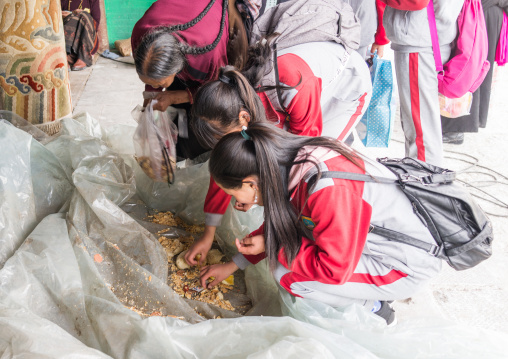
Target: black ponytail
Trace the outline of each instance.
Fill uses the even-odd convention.
[[[301,82],[301,75],[299,82],[293,86],[282,85],[278,84],[278,79],[275,79],[276,85],[268,85],[261,83],[264,76],[274,70],[275,62],[271,60],[277,55],[274,50],[277,39],[280,35],[279,33],[273,33],[263,37],[254,44],[249,47],[247,60],[242,73],[256,90],[256,92],[263,92],[275,89],[282,90],[280,91],[295,89]],[[276,71],[274,76],[278,76],[278,71]]]
[[[223,0],[221,21],[219,34],[214,41],[210,44],[203,47],[190,47],[192,46],[181,44],[181,51],[185,54],[197,55],[206,53],[213,50],[217,46],[220,41],[224,31],[225,25],[226,15],[228,7],[228,0]],[[216,0],[211,0],[212,3]],[[200,20],[200,18],[196,23]]]
[[[307,137],[294,135],[266,123],[253,123],[246,131],[252,140],[247,140],[238,132],[231,133],[223,137],[217,144],[212,152],[209,165],[210,172],[215,181],[225,188],[234,189],[241,188],[243,180],[249,176],[256,175],[259,179],[259,186],[264,206],[265,234],[265,248],[271,269],[275,268],[279,252],[283,248],[288,263],[292,262],[300,249],[302,238],[302,233],[298,222],[300,215],[290,201],[289,184],[289,172],[294,165],[309,162],[314,163],[318,172],[318,180],[321,174],[320,169],[314,161],[306,157],[302,159],[295,160],[303,146],[325,147],[337,152],[359,167],[363,168],[357,154],[337,141],[324,137]],[[316,182],[308,188],[310,194]]]
[[[191,112],[191,118],[190,123],[201,145],[206,148],[213,148],[220,138],[226,134],[240,127],[239,119],[239,115],[241,111],[247,112],[250,118],[250,124],[260,122],[266,122],[266,117],[265,110],[261,101],[255,91],[245,77],[237,70],[232,66],[227,66],[219,69],[219,80],[209,82],[199,88],[194,97],[194,101]]]

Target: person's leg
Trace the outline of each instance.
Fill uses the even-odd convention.
[[[488,116],[490,101],[493,76],[493,72],[495,64],[495,55],[500,32],[503,20],[503,10],[497,6],[493,6],[485,11],[485,19],[488,36],[488,44],[489,48],[487,60],[490,62],[491,66],[481,86],[480,85],[481,93],[479,115],[479,126],[484,129],[486,126]]]
[[[321,101],[321,106],[323,117],[323,125],[322,136],[332,137],[342,141],[346,140],[363,116],[369,105],[372,94],[372,84],[369,71],[365,62],[358,53],[353,52],[350,57],[345,67],[341,72],[337,81],[325,91],[323,91]]]
[[[441,121],[438,98],[438,83],[434,59],[432,52],[418,52],[410,53],[395,51],[395,66],[399,91],[401,120],[406,140],[406,156],[415,158],[439,166],[443,163],[443,155]],[[449,48],[447,54],[442,54],[443,62],[449,58]]]
[[[395,269],[390,265],[381,262],[379,257],[372,255],[362,255],[358,264],[353,274],[345,284],[326,284],[315,281],[295,281],[284,276],[290,272],[286,268],[279,264],[274,272],[275,279],[284,287],[290,287],[292,294],[325,303],[334,307],[344,307],[350,304],[355,303],[363,306],[370,310],[376,301],[385,301],[405,299],[412,296],[416,292],[431,278],[437,274],[441,267],[441,260],[430,256],[425,251],[415,250],[411,248],[407,255],[419,258],[412,258],[406,265],[404,271]],[[406,267],[411,263],[412,268]]]

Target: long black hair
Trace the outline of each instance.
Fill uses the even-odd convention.
[[[210,44],[203,47],[193,47],[187,44],[179,42],[173,33],[179,31],[183,31],[197,24],[208,12],[214,4],[216,0],[211,0],[202,12],[194,19],[184,24],[180,24],[172,26],[160,26],[155,28],[144,35],[134,51],[134,59],[137,73],[152,79],[161,79],[180,72],[186,64],[186,54],[199,55],[213,50],[219,43],[223,34],[228,6],[228,0],[223,0],[223,4],[220,30],[215,40]]]
[[[225,66],[219,70],[219,80],[206,83],[200,88],[194,97],[194,101],[191,112],[191,118],[190,123],[201,145],[206,148],[213,148],[220,138],[233,129],[240,127],[239,118],[240,111],[246,111],[250,118],[250,124],[258,122],[266,122],[266,117],[265,110],[261,102],[254,89],[243,75],[232,66]]]
[[[283,248],[288,263],[292,262],[300,249],[302,238],[302,233],[298,223],[300,215],[290,202],[289,183],[289,172],[294,165],[309,162],[314,163],[318,172],[317,181],[321,177],[321,171],[315,162],[307,156],[301,159],[295,160],[303,146],[314,146],[327,148],[337,152],[359,167],[363,169],[358,155],[349,148],[330,138],[322,137],[310,137],[293,135],[270,124],[260,123],[253,123],[245,132],[250,136],[251,140],[246,140],[240,132],[234,132],[226,135],[217,143],[212,152],[209,164],[210,173],[216,182],[225,188],[232,189],[241,188],[244,179],[249,176],[256,175],[259,179],[258,186],[263,199],[265,224],[264,229],[266,254],[272,269],[275,268],[279,251]],[[311,193],[317,180],[310,185],[309,193]]]

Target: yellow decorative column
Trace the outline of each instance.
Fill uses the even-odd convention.
[[[49,127],[60,119],[72,113],[71,98],[61,10],[60,0],[0,0],[0,109],[12,111],[35,125],[44,124]]]

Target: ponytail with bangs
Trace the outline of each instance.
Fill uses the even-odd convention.
[[[309,158],[296,159],[301,149],[305,146],[325,147],[337,152],[362,169],[358,155],[337,141],[324,137],[307,137],[294,135],[265,123],[254,123],[245,131],[252,139],[246,140],[239,131],[225,135],[217,144],[212,152],[209,165],[211,175],[217,183],[225,188],[234,189],[241,188],[243,180],[249,176],[256,175],[260,179],[258,184],[264,205],[265,237],[265,250],[271,269],[275,269],[279,252],[283,248],[287,262],[291,263],[299,252],[302,240],[302,233],[298,222],[300,214],[290,201],[290,195],[288,185],[290,181],[289,174],[292,167],[297,164],[312,162],[317,168],[319,180],[321,172],[317,164]],[[311,193],[315,184],[309,189]]]

